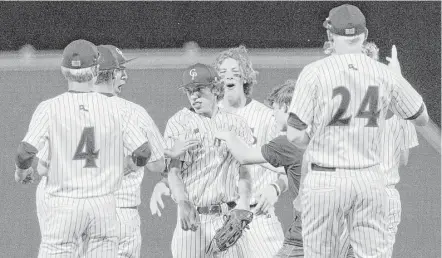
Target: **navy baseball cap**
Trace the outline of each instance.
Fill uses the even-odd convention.
[[[97,48],[100,54],[99,65],[99,70],[109,70],[118,69],[120,66],[116,55],[108,48],[102,45],[101,45],[97,47]]]
[[[183,83],[180,87],[180,88],[192,86],[209,85],[210,85],[219,81],[219,78],[217,73],[215,69],[211,66],[199,63],[198,63],[189,67],[183,72],[182,83]]]
[[[98,60],[100,56],[99,52],[96,46],[92,43],[86,40],[80,39],[72,42],[66,46],[63,52],[62,66],[71,69],[80,69],[85,68],[92,67],[98,64]]]
[[[324,21],[323,26],[331,32],[338,35],[345,36],[354,36],[358,35],[367,31],[366,26],[366,21],[365,17],[358,7],[347,4],[346,4],[333,8],[329,13],[329,17]]]
[[[126,58],[121,50],[115,46],[111,45],[100,45],[107,48],[117,57],[117,60],[119,64],[119,68],[123,68],[121,69],[127,68],[123,65],[135,59],[137,58],[128,59]]]

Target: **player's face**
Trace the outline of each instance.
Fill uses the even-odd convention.
[[[231,99],[236,99],[244,95],[244,87],[243,89],[244,81],[244,74],[240,67],[240,66],[237,60],[230,58],[226,58],[221,64],[219,68],[219,75],[221,79],[224,84],[224,97]]]
[[[116,70],[115,81],[114,90],[116,94],[120,94],[122,89],[122,87],[125,83],[126,84],[128,77],[127,73],[125,69],[118,69]]]
[[[273,113],[277,126],[278,130],[284,132],[287,130],[287,123],[288,115],[286,111],[287,111],[287,106],[285,105],[281,105],[277,103],[273,103],[272,107]]]
[[[183,89],[186,93],[190,103],[195,112],[199,114],[211,116],[212,112],[213,114],[214,107],[216,107],[216,95],[212,92],[210,88],[206,86],[193,86],[191,87]]]

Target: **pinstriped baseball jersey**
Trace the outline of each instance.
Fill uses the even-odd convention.
[[[313,63],[305,67],[299,76],[289,111],[291,116],[295,115],[304,123],[311,126],[312,137],[307,152],[311,153],[311,162],[321,166],[345,168],[362,168],[379,164],[379,145],[386,112],[389,107],[402,118],[409,118],[420,114],[423,110],[423,102],[422,98],[405,79],[389,70],[387,66],[372,59],[363,54],[344,54],[340,55],[333,55]]]
[[[418,145],[418,140],[415,128],[411,122],[401,119],[395,115],[386,120],[385,128],[383,132],[381,143],[381,169],[386,173],[386,185],[394,185],[398,183],[400,179],[398,171],[401,153],[404,150],[412,148]]]
[[[148,162],[153,162],[165,156],[164,155],[165,142],[154,121],[153,120],[144,108],[137,104],[116,96],[112,98],[121,103],[121,105],[127,105],[128,110],[133,114],[135,124],[138,125],[141,131],[147,138],[152,149],[151,152],[151,156]],[[144,168],[141,168],[136,171],[128,174],[123,177],[120,188],[114,193],[116,200],[117,207],[128,207],[137,206],[141,203],[140,188],[144,175]],[[124,149],[124,156],[130,155],[129,149]]]
[[[276,124],[271,110],[263,104],[255,100],[248,98],[246,104],[243,108],[238,109],[232,113],[242,117],[246,122],[250,128],[254,137],[253,146],[261,146],[267,143],[278,135],[278,132],[276,128]],[[253,183],[252,193],[254,193],[266,186],[276,181],[278,177],[277,173],[270,171],[259,165],[252,165],[250,171]],[[220,101],[220,106],[222,106]]]
[[[182,178],[189,196],[189,200],[196,206],[207,206],[224,202],[234,201],[238,198],[237,187],[237,183],[239,179],[239,164],[228,151],[227,147],[223,141],[218,145],[214,145],[214,132],[228,130],[234,132],[248,144],[252,144],[253,140],[253,136],[245,121],[239,116],[226,112],[221,109],[211,119],[200,115],[184,107],[168,120],[166,127],[164,136],[167,147],[171,148],[174,143],[174,139],[185,133],[186,138],[195,138],[199,139],[202,146],[197,146],[190,149],[183,155],[179,159],[183,161]]]
[[[146,137],[142,134],[132,121],[131,117],[126,109],[103,94],[95,93],[89,93],[67,92],[41,103],[34,113],[27,133],[23,141],[28,143],[39,149],[43,148],[44,142],[48,140],[51,153],[47,184],[45,189],[46,193],[57,196],[76,198],[96,197],[112,193],[119,187],[123,173],[123,146],[133,151],[147,141]]]

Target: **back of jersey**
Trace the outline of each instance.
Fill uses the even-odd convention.
[[[311,152],[312,162],[322,166],[344,168],[363,168],[379,164],[379,142],[381,135],[381,130],[385,121],[385,114],[392,98],[393,82],[392,75],[386,66],[362,54],[346,54],[344,55],[333,55],[317,62],[312,65],[311,69],[315,70],[316,92],[317,104],[314,108],[314,115],[312,129],[314,133],[309,148]]]
[[[114,192],[120,184],[123,172],[123,155],[124,111],[113,101],[107,96],[97,93],[75,93],[67,92],[49,101],[47,111],[49,119],[49,126],[48,126],[51,155],[46,192],[53,195],[76,198],[85,198],[106,195]]]

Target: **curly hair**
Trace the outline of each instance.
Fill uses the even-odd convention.
[[[297,81],[290,79],[286,81],[281,85],[276,87],[275,87],[269,95],[266,100],[266,104],[271,107],[275,103],[276,103],[280,105],[284,104],[288,106],[290,105],[295,87]]]
[[[91,81],[96,75],[97,77],[98,70],[97,66],[78,69],[72,69],[61,66],[61,71],[66,80],[74,82],[83,83]]]
[[[258,72],[254,70],[246,48],[244,45],[239,45],[241,46],[235,48],[231,48],[220,53],[217,57],[213,66],[214,66],[219,74],[221,63],[227,58],[231,58],[237,61],[244,76],[244,91],[245,95],[249,97],[251,94],[253,85],[257,83],[256,77]]]
[[[379,49],[375,43],[373,42],[365,42],[363,46],[363,53],[375,60],[379,60]]]

